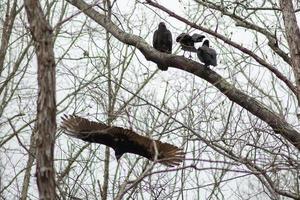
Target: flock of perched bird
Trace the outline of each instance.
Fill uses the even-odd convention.
[[[179,42],[181,46],[182,50],[191,52],[189,58],[191,58],[191,54],[192,52],[196,52],[199,59],[206,67],[211,66],[209,65],[216,66],[217,64],[217,56],[216,51],[209,46],[209,41],[205,40],[202,45],[202,46],[197,49],[195,47],[195,43],[202,42],[205,37],[205,36],[195,33],[192,36],[187,33],[182,33],[176,38],[176,42]],[[163,22],[159,23],[158,29],[154,32],[153,39],[153,47],[158,51],[170,54],[172,53],[172,36],[171,32],[167,29],[165,24],[166,23]],[[158,68],[164,71],[168,70],[168,66],[164,66],[159,64]]]
[[[73,115],[65,115],[62,119],[61,129],[64,130],[67,135],[89,142],[103,144],[112,148],[115,152],[116,159],[119,160],[124,153],[131,153],[139,155],[153,161],[156,161],[167,166],[175,166],[180,164],[184,158],[184,154],[183,150],[171,144],[162,142],[158,140],[154,140],[148,137],[140,135],[132,130],[114,126],[109,126],[103,123],[91,121],[87,119]],[[200,61],[207,67],[210,65],[217,66],[216,51],[209,47],[209,41],[204,39],[202,46],[197,49],[195,47],[195,43],[202,42],[205,36],[196,33],[191,36],[187,33],[182,33],[176,38],[176,42],[179,42],[184,52],[183,57],[186,51],[190,51],[190,59],[192,51],[196,53]],[[172,33],[167,29],[165,24],[161,22],[158,27],[153,36],[153,47],[159,51],[170,54],[172,53]],[[158,68],[165,71],[169,67],[159,64],[158,63]]]

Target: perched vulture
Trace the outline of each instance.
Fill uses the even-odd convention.
[[[164,22],[160,22],[158,28],[154,33],[153,38],[153,47],[158,51],[170,54],[172,53],[172,36],[171,32],[167,29],[165,24]],[[166,71],[168,68],[168,66],[163,66],[165,65],[158,64],[158,68],[161,70]]]
[[[185,51],[193,52],[197,52],[197,50],[194,45],[195,43],[202,42],[202,41],[205,37],[205,36],[195,33],[191,36],[187,33],[182,33],[176,38],[176,42],[179,42],[182,48],[182,51],[183,49],[185,54]],[[190,57],[191,59],[191,55],[190,53]]]
[[[200,61],[205,64],[206,67],[210,66],[208,65],[217,66],[217,54],[215,50],[209,47],[209,41],[207,40],[205,40],[202,45],[202,46],[198,48],[197,53],[197,55]]]
[[[153,161],[156,154],[158,162],[167,166],[172,166],[179,165],[184,158],[184,154],[183,150],[175,146],[168,143],[164,143],[158,140],[153,140],[147,137],[138,134],[131,130],[119,127],[113,126],[108,126],[102,123],[91,121],[87,119],[80,117],[72,115],[64,115],[61,127],[67,135],[89,142],[103,144],[108,146],[114,149],[116,158],[118,161],[124,153],[131,153],[139,155]],[[157,154],[155,153],[157,149]],[[154,147],[154,143],[156,144]]]

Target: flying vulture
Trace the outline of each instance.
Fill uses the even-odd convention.
[[[178,165],[182,162],[184,158],[184,154],[183,150],[175,146],[168,143],[164,143],[158,140],[153,140],[148,137],[143,136],[138,134],[131,130],[119,127],[113,126],[108,126],[103,123],[96,122],[80,117],[73,115],[64,115],[61,127],[67,135],[89,142],[103,144],[108,146],[114,149],[116,158],[118,161],[124,153],[131,153],[139,155],[153,161],[157,154],[157,161],[167,166],[174,166]]]
[[[207,40],[205,40],[202,45],[202,46],[198,48],[197,53],[197,55],[200,61],[205,64],[206,67],[210,66],[208,65],[217,66],[217,54],[215,50],[209,47],[209,41]]]
[[[191,36],[187,33],[182,33],[176,38],[176,42],[179,42],[185,54],[185,51],[193,52],[197,52],[197,50],[194,45],[195,43],[202,42],[202,41],[205,37],[205,36],[195,33]],[[190,53],[190,57],[191,59],[191,55]]]
[[[172,53],[172,36],[171,32],[167,29],[165,24],[164,22],[160,22],[158,28],[154,33],[153,38],[153,47],[158,51],[170,54]],[[165,65],[158,64],[158,68],[161,70],[166,71],[168,68],[168,66],[163,66]]]

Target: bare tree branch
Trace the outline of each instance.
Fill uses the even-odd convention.
[[[1,76],[4,67],[3,64],[4,64],[5,56],[6,55],[10,37],[11,37],[11,34],[15,18],[18,12],[16,9],[17,5],[17,0],[15,0],[10,10],[10,5],[8,2],[6,6],[7,6],[6,14],[3,27],[2,30],[1,40],[0,49],[0,74]]]
[[[205,2],[199,1],[197,0],[198,3],[202,5],[219,11],[223,14],[230,17],[231,18],[236,21],[236,26],[240,26],[245,28],[254,30],[264,35],[269,41],[269,43],[268,43],[272,50],[278,54],[284,61],[290,65],[291,65],[291,58],[288,56],[289,55],[279,48],[278,44],[278,40],[276,37],[276,35],[271,33],[270,31],[255,24],[250,22],[243,18],[239,16],[234,13],[230,13],[227,9],[223,8],[220,6],[213,4],[209,2]],[[246,5],[240,4],[238,4],[244,6]],[[248,7],[244,8],[247,9],[247,8]],[[152,2],[151,0],[151,2],[150,5]]]

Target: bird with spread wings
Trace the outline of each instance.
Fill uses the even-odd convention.
[[[195,47],[195,43],[202,42],[202,41],[205,37],[205,36],[200,34],[194,33],[192,36],[187,33],[182,33],[176,38],[176,42],[179,42],[181,46],[181,47],[184,52],[183,57],[185,53],[185,51],[189,51],[190,53],[189,59],[190,58],[192,58],[191,53],[192,52],[197,52],[197,49]]]
[[[168,143],[164,143],[158,140],[154,140],[148,137],[140,135],[129,129],[125,129],[120,127],[112,126],[107,126],[106,124],[89,120],[84,118],[73,115],[65,115],[62,118],[62,122],[61,127],[67,135],[89,142],[103,144],[110,147],[114,149],[117,160],[119,160],[124,153],[131,153],[139,155],[153,161],[157,160],[158,162],[167,166],[174,166],[178,165],[182,162],[184,158],[184,154],[183,150],[173,145]]]

